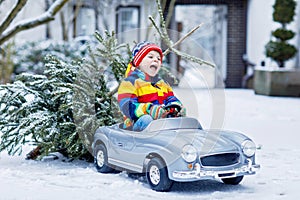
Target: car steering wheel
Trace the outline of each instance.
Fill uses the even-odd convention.
[[[181,117],[180,110],[181,112],[181,106],[176,104],[170,104],[168,105],[167,105],[163,107],[167,112],[167,114],[165,118]]]

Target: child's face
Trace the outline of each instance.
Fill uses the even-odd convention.
[[[161,67],[161,59],[160,54],[156,51],[152,50],[154,51],[150,51],[143,59],[139,66],[140,70],[152,77],[154,77],[159,71]]]

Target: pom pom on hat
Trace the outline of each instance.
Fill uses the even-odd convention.
[[[138,67],[140,63],[141,63],[143,59],[149,52],[153,50],[158,52],[160,55],[162,61],[163,55],[161,48],[155,44],[147,41],[143,41],[145,42],[141,42],[137,44],[136,44],[132,51],[133,60],[132,62],[134,66]]]

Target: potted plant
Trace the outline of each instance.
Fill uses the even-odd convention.
[[[273,15],[273,20],[281,24],[281,27],[272,32],[273,40],[269,41],[265,46],[266,52],[266,56],[270,58],[276,62],[279,68],[274,69],[258,68],[255,70],[254,81],[254,88],[256,93],[259,94],[285,96],[300,96],[300,72],[296,70],[289,70],[285,68],[286,61],[292,58],[296,55],[297,51],[296,47],[288,42],[290,40],[295,36],[295,32],[287,29],[287,24],[291,23],[294,19],[296,4],[295,0],[276,0],[273,6],[274,10]]]

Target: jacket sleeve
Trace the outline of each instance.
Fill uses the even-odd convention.
[[[180,100],[174,95],[172,88],[167,82],[166,85],[168,91],[168,95],[166,101],[166,105],[175,104],[182,106],[182,104]]]
[[[150,103],[140,103],[138,102],[138,98],[136,93],[136,89],[133,84],[129,81],[125,79],[121,83],[118,90],[118,102],[121,110],[123,114],[131,119],[131,120],[135,121],[141,116],[149,113],[150,108],[152,104]]]

